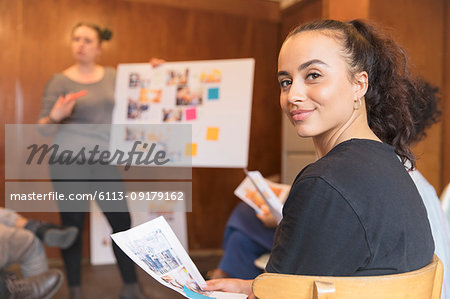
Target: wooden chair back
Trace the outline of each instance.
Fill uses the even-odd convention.
[[[434,255],[432,262],[428,265],[420,269],[402,274],[374,276],[346,277],[309,276],[299,275],[290,275],[270,273],[265,273],[258,276],[254,281],[252,286],[253,292],[257,298],[262,299],[356,299],[364,298],[365,299],[407,299],[439,299],[440,295],[443,278],[443,267],[442,263],[438,257]]]

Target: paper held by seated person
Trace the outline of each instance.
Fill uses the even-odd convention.
[[[285,201],[286,200],[290,190],[290,186],[285,184],[278,184],[264,178],[259,171],[249,171],[245,170],[247,176],[235,190],[234,194],[254,209],[258,213],[262,213],[262,205],[267,205],[269,209],[279,223],[282,217],[282,208]]]
[[[167,222],[162,215],[160,217],[125,231],[113,234],[111,236],[115,243],[138,265],[160,283],[174,290],[188,298],[206,298],[229,299],[244,299],[248,295],[219,292],[209,292],[202,289],[206,284],[205,281]]]

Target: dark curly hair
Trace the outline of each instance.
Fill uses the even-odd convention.
[[[417,79],[417,83],[415,87],[420,95],[422,95],[421,97],[417,97],[412,101],[410,103],[410,111],[413,121],[414,134],[410,137],[410,144],[418,142],[426,136],[426,130],[441,119],[442,111],[442,99],[438,88],[428,83],[428,82]]]
[[[368,124],[374,133],[384,142],[393,146],[404,164],[408,159],[414,169],[416,160],[409,146],[425,133],[421,125],[429,126],[421,120],[422,109],[427,107],[433,110],[432,105],[437,102],[435,96],[436,90],[422,81],[412,77],[408,67],[406,54],[402,48],[392,39],[372,25],[360,20],[354,20],[347,22],[343,22],[335,20],[319,20],[298,26],[290,32],[286,39],[301,32],[321,30],[324,34],[337,39],[342,43],[344,56],[349,66],[349,71],[352,76],[360,71],[366,71],[368,75],[368,90],[364,97],[367,109]],[[432,124],[435,120],[436,115],[429,119]]]
[[[72,29],[72,34],[78,28],[82,26],[85,26],[90,28],[96,31],[99,42],[106,41],[110,40],[112,37],[112,31],[107,28],[101,29],[99,26],[92,23],[84,22],[78,22]]]

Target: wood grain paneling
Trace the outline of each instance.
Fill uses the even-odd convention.
[[[323,0],[323,5],[322,14],[323,18],[329,18],[344,21],[350,20],[358,18],[366,19],[368,17],[369,9],[369,0]]]
[[[10,122],[36,123],[40,108],[40,97],[47,81],[53,73],[61,71],[73,63],[70,50],[70,33],[73,25],[80,21],[88,21],[110,28],[114,35],[112,40],[105,43],[99,63],[112,66],[122,63],[148,61],[150,57],[160,57],[170,61],[222,59],[254,57],[256,61],[248,169],[259,169],[265,176],[280,173],[281,122],[276,79],[276,57],[278,48],[279,26],[274,15],[279,14],[278,4],[274,5],[264,0],[252,0],[237,7],[246,7],[241,13],[232,12],[237,8],[224,9],[229,5],[241,1],[177,1],[196,4],[192,6],[170,5],[165,1],[87,0],[72,1],[66,0],[18,0],[22,5],[19,13],[23,20],[20,24],[15,20],[11,20],[11,28],[7,29],[12,39],[11,33],[18,30],[23,37],[20,46],[13,51],[19,55],[17,65],[10,65],[17,73],[7,84],[10,88],[16,80],[20,82],[24,105],[20,110],[21,118],[12,117]],[[203,168],[193,170],[193,212],[188,214],[189,248],[194,249],[220,247],[226,220],[237,201],[232,192],[245,175],[241,169],[215,169]],[[58,221],[58,214],[38,213],[35,218]],[[6,94],[10,107],[16,104],[11,88]],[[265,17],[257,16],[259,9],[266,11],[268,7],[275,10]],[[10,7],[8,0],[0,0],[2,7]],[[88,239],[85,233],[85,254],[87,254]],[[15,108],[8,108],[7,114],[11,115]],[[50,256],[57,254],[50,251]]]
[[[249,18],[254,18],[272,21],[275,22],[279,21],[280,17],[280,7],[278,2],[266,0],[244,0],[246,1],[238,0],[217,1],[205,0],[189,0],[185,1],[173,0],[125,0],[123,1],[138,2],[142,2],[160,4],[178,8],[201,10],[209,12],[217,12],[237,15]]]
[[[443,82],[443,89],[444,106],[442,118],[442,156],[442,176],[441,183],[442,189],[450,183],[450,154],[449,156],[450,148],[450,1],[446,0],[448,1],[444,1],[445,5],[444,10],[444,36],[443,34],[444,42],[444,60],[443,67],[444,71]]]
[[[399,1],[379,0],[370,2],[370,19],[386,27],[397,41],[404,47],[410,59],[410,63],[413,67],[413,72],[442,89],[443,85],[442,81],[444,68],[443,67],[443,19],[444,0],[429,1],[425,0],[409,1]],[[418,144],[413,147],[413,151],[417,156],[418,160],[417,167],[435,188],[438,193],[441,189],[442,141],[442,123],[438,123],[427,131],[428,136]]]
[[[0,45],[2,45],[2,49],[0,52],[0,103],[1,107],[0,116],[0,200],[0,206],[4,207],[4,194],[5,190],[4,179],[5,163],[4,159],[5,123],[14,123],[14,119],[16,103],[16,84],[19,84],[18,80],[19,62],[19,47],[21,39],[20,33],[21,15],[20,16],[21,6],[21,2],[17,1],[0,1]]]
[[[321,0],[304,0],[293,5],[285,9],[281,13],[281,41],[283,41],[290,31],[297,26],[303,23],[319,19],[322,17],[323,4]]]

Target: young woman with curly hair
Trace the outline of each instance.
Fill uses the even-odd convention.
[[[280,102],[282,109],[290,119],[300,137],[312,137],[319,159],[302,170],[295,180],[283,209],[283,218],[275,233],[273,249],[265,271],[288,274],[335,276],[360,276],[402,273],[421,268],[431,262],[434,251],[434,245],[426,212],[421,198],[403,163],[410,163],[411,168],[415,168],[415,158],[409,147],[411,137],[414,133],[414,122],[409,109],[410,103],[424,97],[420,81],[415,80],[409,73],[404,52],[394,41],[363,21],[342,22],[333,20],[321,20],[300,26],[289,34],[281,48],[278,63],[278,79],[281,91]],[[219,279],[209,281],[207,289],[246,293],[250,295],[252,280]]]

